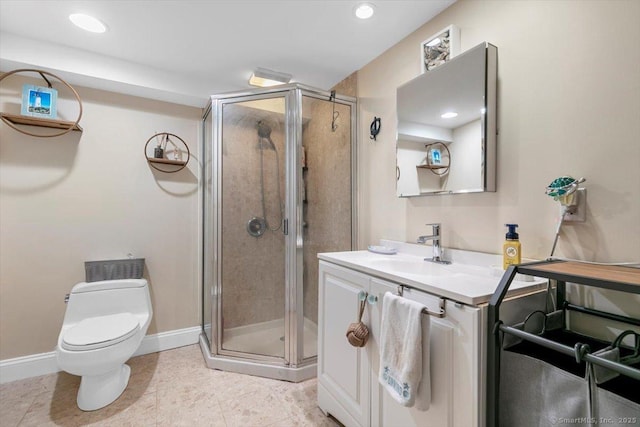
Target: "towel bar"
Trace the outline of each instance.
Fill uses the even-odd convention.
[[[439,304],[440,308],[439,312],[435,312],[431,311],[426,308],[423,308],[422,312],[423,314],[427,314],[438,318],[443,318],[446,316],[445,305],[445,301],[444,297],[439,299]],[[404,292],[404,286],[398,284],[397,289],[397,295],[401,297],[403,296]]]

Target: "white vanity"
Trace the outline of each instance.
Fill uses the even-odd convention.
[[[453,250],[447,251],[446,256],[454,262],[448,266],[423,260],[431,255],[431,248],[413,244],[383,241],[383,245],[396,248],[399,252],[393,256],[361,251],[319,254],[318,404],[323,411],[333,416],[346,426],[416,427],[447,426],[473,427],[485,425],[485,386],[486,304],[498,285],[502,271],[491,267],[501,263],[500,256]],[[383,295],[386,291],[398,294],[399,290],[406,297],[420,302],[435,314],[444,309],[443,318],[432,316],[430,332],[431,409],[423,412],[398,405],[378,384],[379,361],[378,346]],[[508,297],[512,301],[503,305],[502,317],[521,320],[520,313],[530,312],[532,307],[544,308],[544,293],[538,292],[546,287],[546,281],[522,277],[530,281],[514,281]],[[362,320],[370,329],[369,340],[364,348],[351,347],[345,336],[348,325],[357,320],[359,302],[358,295],[362,290],[370,295]]]

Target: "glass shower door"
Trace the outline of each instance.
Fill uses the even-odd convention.
[[[348,251],[352,249],[353,237],[353,193],[352,171],[353,167],[352,124],[351,104],[329,101],[325,97],[311,96],[305,93],[302,97],[302,114],[303,118],[301,164],[302,235],[303,241],[303,301],[298,304],[298,310],[303,313],[301,331],[303,335],[301,342],[303,358],[308,359],[317,356],[318,279],[318,263],[317,254],[323,252]]]
[[[271,95],[267,98],[263,95],[227,100],[221,104],[221,144],[219,148],[221,225],[219,231],[221,246],[219,260],[221,291],[220,302],[221,320],[218,324],[220,354],[232,354],[242,353],[243,357],[263,359],[274,358],[286,358],[285,349],[288,344],[285,331],[286,238],[285,234],[286,174],[286,100],[284,96]]]

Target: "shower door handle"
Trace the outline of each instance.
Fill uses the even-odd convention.
[[[284,235],[288,235],[288,219],[284,219],[283,222],[283,231]]]

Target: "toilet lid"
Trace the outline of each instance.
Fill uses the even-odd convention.
[[[125,340],[135,334],[140,328],[138,318],[130,313],[119,313],[117,314],[88,318],[81,321],[65,332],[61,343],[62,347],[68,350],[88,350],[106,347]]]

